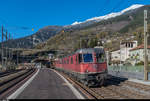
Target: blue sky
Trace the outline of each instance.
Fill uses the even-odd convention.
[[[0,0],[0,26],[3,24],[6,29],[7,27],[8,32],[12,33],[14,38],[17,38],[26,36],[30,35],[34,33],[39,29],[45,26],[52,25],[61,25],[59,26],[65,25],[69,25],[76,21],[85,21],[85,20],[93,17],[100,16],[113,12],[117,12],[122,10],[134,4],[142,4],[146,5],[150,4],[150,0]],[[34,28],[34,31],[32,31],[32,28]]]

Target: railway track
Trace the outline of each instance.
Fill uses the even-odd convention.
[[[120,82],[120,84],[118,85],[123,86],[121,87],[127,89],[127,88],[131,90],[133,92],[134,91],[139,94],[141,94],[138,96],[143,95],[143,98],[147,98],[145,97],[150,95],[150,86],[138,83],[134,82],[133,82],[126,80],[123,82],[121,82],[123,80],[120,78],[112,76],[112,78],[108,80],[110,82],[115,83],[113,82],[118,82],[119,83]],[[135,93],[134,94],[135,96]]]
[[[90,99],[103,99],[104,97],[102,95],[98,94],[92,89],[91,89],[79,82],[73,78],[71,78],[66,74],[62,72],[58,71],[56,72],[58,72],[62,75],[70,82],[78,88],[79,88],[79,90],[83,93]]]
[[[24,70],[14,73],[8,75],[0,78],[0,99],[4,98],[4,95],[3,94],[8,90],[14,86],[18,83],[23,80],[30,75],[36,70],[34,69],[27,69],[29,70]]]
[[[90,88],[77,81],[75,78],[70,78],[67,74],[60,72],[65,78],[78,88],[79,88],[81,92],[84,92],[84,95],[88,96],[89,99],[148,99],[150,98],[148,94],[144,94],[137,90],[135,90],[131,89],[131,86],[135,88],[136,88],[136,87],[140,89],[145,89],[141,87],[143,86],[142,85],[134,83],[127,81],[127,79],[120,78],[114,77],[110,77],[107,81],[105,86],[100,87]],[[148,91],[148,88],[144,88],[147,89]]]
[[[0,72],[0,78],[11,74],[16,73],[22,70],[22,69],[18,70],[11,70],[3,72]]]
[[[150,86],[142,84],[136,83],[137,82],[133,82],[126,80],[122,83],[125,85],[127,85],[131,87],[137,88],[144,91],[150,91]],[[123,80],[123,79],[116,77],[112,76],[112,78],[108,80],[115,82],[119,82]],[[121,82],[120,85],[122,84]]]
[[[112,76],[112,78],[107,80],[108,84],[112,85],[107,88],[113,87],[110,89],[115,89],[115,90],[123,93],[127,93],[125,94],[131,98],[138,99],[149,99],[150,97],[149,98],[150,92],[150,87],[146,85],[141,84],[133,82],[131,82],[126,79],[121,78]],[[115,85],[118,84],[117,86]]]
[[[117,92],[112,90],[113,89],[110,89],[103,87],[90,88],[77,81],[75,78],[70,78],[67,74],[60,72],[58,73],[60,73],[69,81],[74,85],[82,91],[80,92],[82,92],[87,96],[88,96],[89,99],[113,99],[111,98],[116,99],[124,99],[128,97],[126,96],[125,96]]]

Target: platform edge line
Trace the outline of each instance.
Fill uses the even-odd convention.
[[[85,99],[73,86],[61,75],[57,72],[58,71],[52,70],[59,75],[68,85],[69,87],[73,92],[78,99]]]
[[[18,97],[20,93],[29,85],[39,72],[39,68],[38,71],[28,80],[19,88],[13,93],[8,97],[6,98],[9,99],[13,99],[17,98],[17,95]]]

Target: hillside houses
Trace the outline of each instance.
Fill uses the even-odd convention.
[[[144,44],[140,45],[130,50],[130,60],[131,64],[135,65],[135,64],[139,62],[144,61]],[[147,48],[148,60],[150,60],[150,44]]]
[[[133,48],[137,47],[137,41],[123,41],[125,42],[121,42],[120,45],[120,49],[116,50],[117,51],[112,51],[111,54],[111,59],[112,63],[114,61],[119,61],[124,62],[131,57],[129,57],[129,50]]]
[[[112,51],[111,54],[111,61],[120,61],[120,50],[115,50],[117,51]]]
[[[144,44],[137,46],[137,41],[127,41],[125,42],[121,42],[120,47],[120,49],[116,50],[111,52],[111,59],[112,63],[114,63],[123,62],[121,63],[129,62],[133,65],[142,61],[143,63],[144,59]],[[150,44],[148,47],[147,53],[148,51],[148,60],[150,60]]]

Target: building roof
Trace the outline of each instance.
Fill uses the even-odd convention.
[[[104,48],[102,47],[96,47],[94,48],[90,48],[80,49],[75,52],[78,53],[94,53],[92,52],[100,53],[104,53]]]
[[[142,44],[136,47],[131,49],[130,51],[141,49],[144,49],[144,44]],[[150,45],[149,44],[147,48],[150,49]]]
[[[136,43],[138,41],[122,41],[121,44],[130,43]]]
[[[111,51],[111,53],[120,52],[120,50],[115,50],[117,51]]]

